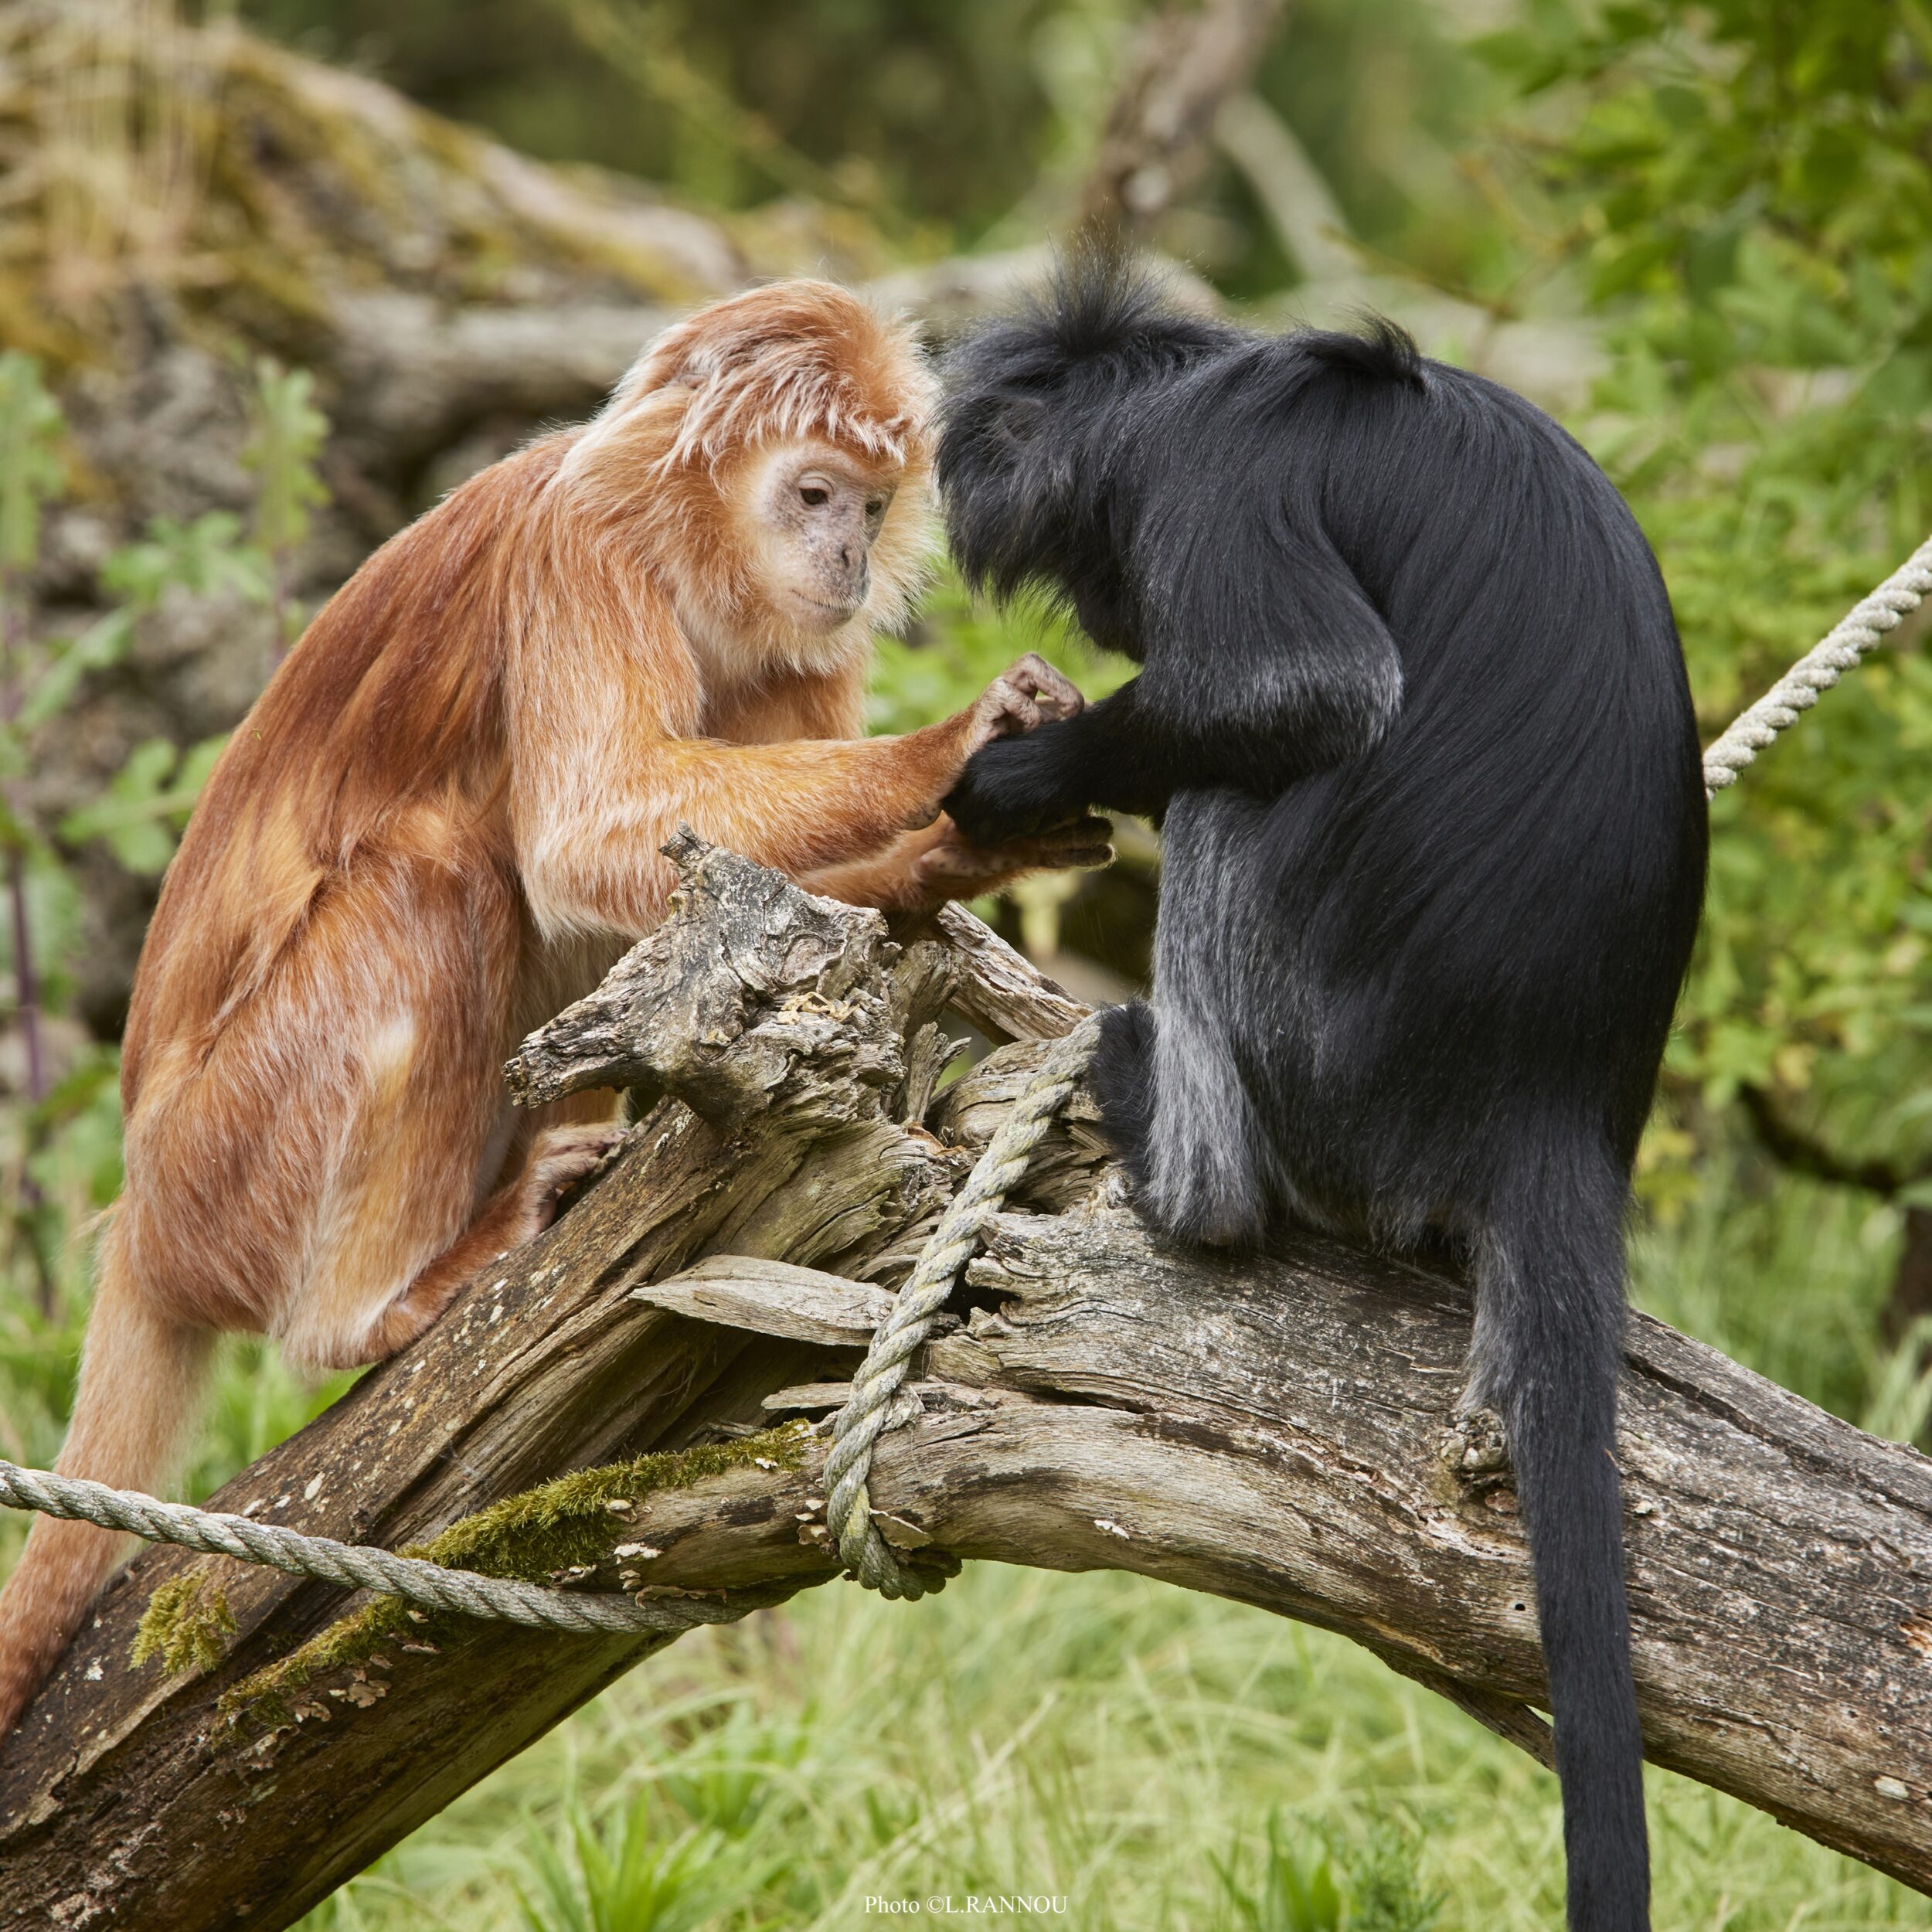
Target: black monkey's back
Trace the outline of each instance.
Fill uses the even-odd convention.
[[[1706,828],[1699,754],[1685,671],[1666,594],[1649,549],[1615,489],[1571,438],[1522,399],[1464,372],[1406,360],[1366,364],[1349,339],[1312,335],[1253,352],[1268,376],[1298,377],[1247,487],[1280,494],[1280,532],[1318,532],[1390,638],[1401,671],[1400,697],[1354,754],[1287,771],[1272,794],[1176,789],[1169,808],[1243,839],[1243,878],[1265,892],[1277,961],[1243,989],[1260,1003],[1237,1029],[1272,1043],[1251,1072],[1264,1115],[1293,1136],[1295,1192],[1398,1240],[1451,1204],[1478,1210],[1522,1156],[1559,1128],[1600,1144],[1628,1174],[1702,905]],[[1230,359],[1195,410],[1176,394],[1185,437],[1226,451],[1236,397],[1262,372]],[[1297,589],[1301,624],[1321,628],[1325,587]],[[1310,1090],[1338,1104],[1308,1131]]]
[[[1066,597],[1095,638],[1141,662],[1139,677],[1080,716],[980,753],[948,807],[972,835],[995,838],[1090,804],[1162,813],[1165,845],[1153,1005],[1110,1013],[1094,1079],[1141,1211],[1185,1239],[1250,1244],[1287,1214],[1400,1244],[1434,1230],[1468,1254],[1478,1286],[1472,1392],[1505,1413],[1537,1570],[1577,1932],[1633,1932],[1648,1923],[1648,1877],[1614,1442],[1624,1301],[1621,1224],[1632,1161],[1702,904],[1706,827],[1694,719],[1668,600],[1648,547],[1617,494],[1581,448],[1531,404],[1482,379],[1420,359],[1397,332],[1260,338],[1170,316],[1117,263],[1077,267],[1053,307],[985,332],[957,356],[938,468],[955,546],[968,573],[1002,592],[1039,583]]]

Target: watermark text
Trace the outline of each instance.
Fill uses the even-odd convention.
[[[1023,1918],[1066,1916],[1070,1907],[1070,1894],[1016,1893],[1007,1893],[931,1894],[923,1897],[886,1895],[866,1895],[862,1902],[866,1915],[941,1916]]]

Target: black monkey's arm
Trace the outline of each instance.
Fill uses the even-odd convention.
[[[998,843],[1010,835],[1003,828],[1022,827],[1031,832],[1077,816],[1104,798],[1110,809],[1156,816],[1163,811],[1178,782],[1163,760],[1158,733],[1148,732],[1138,714],[1138,679],[1070,719],[1042,725],[1028,735],[996,740],[973,757],[945,808],[969,838],[979,844]]]
[[[970,837],[983,843],[1019,835],[1094,807],[1158,816],[1177,789],[1216,785],[1273,798],[1300,778],[1369,750],[1384,734],[1401,703],[1402,669],[1394,639],[1326,536],[1309,538],[1287,528],[1277,505],[1264,529],[1250,515],[1244,541],[1222,527],[1180,536],[1146,639],[1146,668],[1139,678],[1076,716],[987,747],[972,758],[946,808]]]

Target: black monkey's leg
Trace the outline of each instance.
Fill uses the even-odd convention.
[[[1177,792],[1166,821],[1156,950],[1151,1097],[1135,1196],[1140,1210],[1168,1231],[1196,1243],[1240,1247],[1259,1243],[1272,1216],[1278,1160],[1265,1123],[1255,1106],[1235,1043],[1255,1031],[1267,1009],[1248,981],[1268,968],[1267,922],[1257,917],[1253,893],[1264,872],[1253,842],[1265,835],[1266,808],[1229,792]],[[1266,1044],[1257,1038],[1246,1042],[1250,1056]]]

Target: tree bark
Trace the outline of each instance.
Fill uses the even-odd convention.
[[[877,915],[834,905],[686,839],[674,914],[594,995],[526,1043],[511,1080],[529,1095],[619,1080],[662,1094],[619,1163],[545,1237],[479,1278],[430,1335],[231,1485],[216,1505],[355,1540],[408,1543],[569,1469],[698,1444],[690,1454],[586,1481],[568,1564],[541,1536],[499,1542],[488,1566],[663,1597],[695,1591],[730,1615],[825,1580],[821,1440],[798,1422],[838,1403],[866,1328],[1043,1046],[1081,1010],[958,910],[894,944]],[[1150,1240],[1106,1166],[1092,1104],[1077,1093],[969,1271],[975,1310],[932,1342],[877,1456],[871,1490],[883,1529],[903,1545],[1056,1569],[1126,1568],[1340,1630],[1546,1759],[1532,1583],[1506,1461],[1490,1422],[1460,1413],[1469,1294],[1445,1276],[1301,1235],[1240,1264]],[[503,1625],[422,1624],[270,1572],[158,1549],[125,1572],[0,1758],[0,1927],[281,1927],[654,1648],[659,1638],[562,1638]],[[1638,1688],[1649,1753],[1924,1890],[1932,1878],[1932,1470],[1652,1321],[1632,1322],[1621,1438]],[[129,1643],[156,1585],[196,1570],[223,1592],[236,1628],[209,1661],[176,1672],[129,1665]],[[933,1098],[947,1005],[1012,1043]],[[290,1653],[319,1631],[330,1648],[297,1668]]]
[[[1198,6],[1167,5],[1142,28],[1130,51],[1080,201],[1084,219],[1144,233],[1194,185],[1211,155],[1216,117],[1225,103],[1246,88],[1285,11],[1286,0],[1205,0]]]

